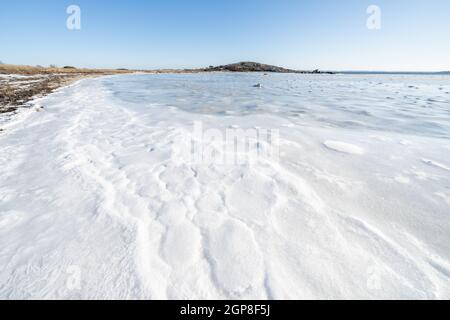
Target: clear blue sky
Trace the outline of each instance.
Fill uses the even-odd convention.
[[[157,68],[166,67],[197,67],[249,60],[301,69],[360,70],[410,70],[421,71],[450,70],[450,0],[204,0],[20,0],[1,0],[0,5],[0,60],[6,63],[40,65],[52,64],[97,67]],[[66,27],[66,8],[72,4],[80,5],[82,29],[78,31],[69,31]],[[377,4],[382,10],[381,30],[375,31],[366,28],[367,15],[366,10],[370,4]]]

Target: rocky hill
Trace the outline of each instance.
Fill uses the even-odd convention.
[[[241,72],[264,72],[285,73],[332,73],[330,72],[323,72],[318,70],[310,71],[303,71],[288,69],[276,66],[264,64],[253,62],[241,62],[237,63],[219,66],[214,67],[213,65],[203,71],[218,71]]]

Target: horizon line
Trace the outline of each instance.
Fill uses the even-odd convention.
[[[272,66],[288,69],[296,71],[312,71],[317,70],[325,72],[344,73],[368,73],[377,74],[375,73],[384,74],[431,74],[450,73],[450,69],[434,71],[430,70],[419,71],[415,70],[391,70],[381,69],[377,70],[363,69],[325,69],[317,68],[299,69],[287,67],[282,67],[277,65],[270,65]],[[120,67],[97,67],[76,66],[69,64],[64,64],[64,66],[55,66],[58,68],[62,68],[66,66],[72,66],[78,69],[107,69],[111,70],[126,69],[132,71],[149,71],[172,70],[189,70],[208,69],[209,66],[197,67],[162,67],[158,68],[146,67],[142,68]],[[45,66],[38,64],[21,64],[9,63],[1,62],[0,65],[22,66],[48,68],[51,66]],[[230,64],[224,64],[222,65],[218,65],[213,67],[221,66],[225,66]],[[255,62],[256,63],[267,65],[271,64]],[[235,64],[240,63],[245,61],[241,61],[231,64]]]

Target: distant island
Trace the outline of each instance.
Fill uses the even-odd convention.
[[[271,65],[263,64],[255,62],[240,62],[232,64],[217,66],[210,66],[209,68],[197,69],[187,69],[184,71],[191,72],[256,72],[279,73],[287,73],[310,74],[334,74],[334,72],[315,70],[309,71],[295,70]]]

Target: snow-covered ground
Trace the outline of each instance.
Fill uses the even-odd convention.
[[[450,299],[450,76],[281,75],[204,73],[187,75],[128,75],[85,80],[34,102],[36,106],[0,124],[0,194],[0,298],[93,299],[218,299],[389,298]],[[255,161],[228,163],[192,161],[188,156],[186,144],[195,129],[195,123],[200,123],[204,132],[223,132],[227,129],[274,130],[279,133],[277,157],[260,156]],[[221,154],[227,141],[205,140],[202,146]],[[262,142],[257,148],[269,147]]]

